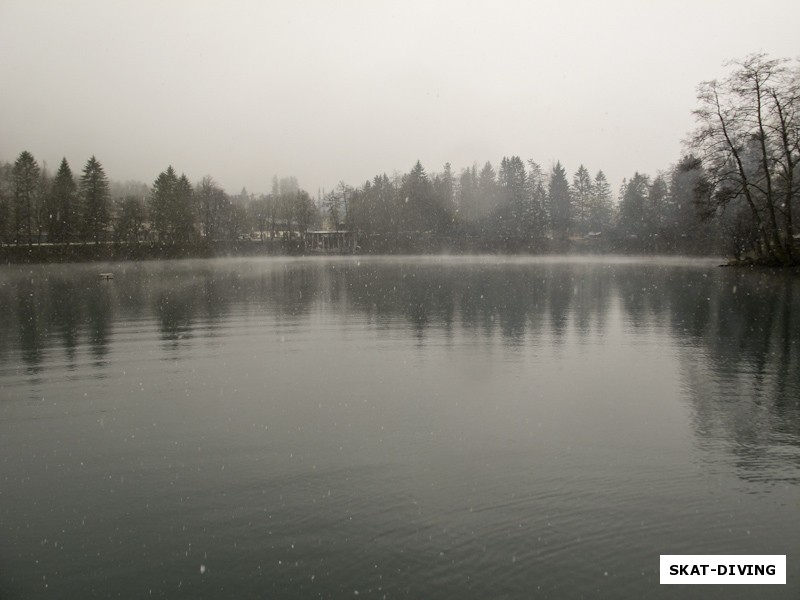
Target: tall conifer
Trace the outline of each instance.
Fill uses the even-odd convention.
[[[101,163],[93,155],[85,165],[79,186],[83,212],[82,233],[81,237],[84,242],[100,243],[105,236],[105,231],[110,222],[109,199],[109,183]]]

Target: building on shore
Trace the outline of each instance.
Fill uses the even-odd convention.
[[[357,232],[344,230],[310,230],[305,232],[305,246],[307,251],[336,254],[350,254],[355,253],[359,250]]]

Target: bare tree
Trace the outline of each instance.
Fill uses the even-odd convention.
[[[797,166],[800,161],[800,120],[797,67],[782,59],[770,59],[766,54],[756,54],[730,63],[735,69],[725,80],[703,82],[698,89],[699,108],[694,111],[698,126],[687,144],[702,160],[706,175],[705,184],[698,198],[708,216],[731,204],[744,202],[749,209],[758,232],[760,254],[773,261],[788,264],[793,262],[793,206],[797,201]]]

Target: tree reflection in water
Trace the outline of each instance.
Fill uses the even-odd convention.
[[[198,339],[213,339],[232,314],[248,313],[290,328],[307,321],[321,307],[345,318],[358,314],[368,328],[408,330],[422,347],[431,328],[448,341],[456,331],[488,347],[498,335],[511,351],[545,336],[552,352],[569,336],[584,344],[605,334],[618,310],[624,327],[642,336],[654,330],[666,332],[678,353],[699,444],[728,443],[744,478],[779,478],[781,460],[800,464],[796,441],[800,438],[800,316],[800,280],[787,274],[712,268],[707,265],[626,261],[579,261],[426,258],[387,260],[192,261],[120,265],[115,280],[98,280],[94,265],[10,267],[0,281],[0,363],[9,366],[20,360],[29,374],[39,376],[49,367],[45,356],[62,351],[68,369],[74,369],[84,346],[94,368],[108,368],[117,328],[154,321],[170,358],[180,357]],[[789,444],[790,456],[780,451]]]

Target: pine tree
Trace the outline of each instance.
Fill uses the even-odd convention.
[[[84,242],[93,241],[96,245],[103,239],[105,230],[110,221],[109,206],[109,184],[102,165],[93,155],[87,162],[84,168],[79,187],[83,208],[83,227],[82,238]]]
[[[650,187],[650,180],[648,176],[636,172],[630,180],[625,184],[619,208],[620,212],[618,226],[621,232],[630,239],[642,238],[647,235],[649,191]]]
[[[196,238],[195,224],[195,217],[193,207],[193,188],[184,173],[177,180],[175,191],[175,204],[172,215],[174,232],[176,241],[183,243],[191,242]]]
[[[384,173],[375,177],[372,183],[371,194],[372,203],[375,205],[374,215],[374,219],[377,224],[378,230],[385,233],[390,232],[395,233],[399,230],[400,220],[399,214],[400,208],[400,203],[398,194],[398,190],[394,187],[387,174]]]
[[[148,209],[153,230],[160,242],[174,242],[175,233],[172,214],[176,201],[176,191],[178,179],[171,164],[166,170],[160,173],[154,182],[150,196]]]
[[[77,229],[78,206],[77,185],[67,159],[63,158],[54,179],[50,195],[48,234],[50,240],[56,243],[64,243],[72,241],[77,238]]]
[[[591,177],[587,169],[581,164],[573,177],[572,190],[572,203],[574,210],[574,223],[575,231],[581,236],[585,236],[589,230],[589,209],[591,201],[593,186]]]
[[[14,237],[11,233],[12,217],[13,189],[13,166],[8,163],[0,163],[0,244],[9,243]]]
[[[670,202],[668,186],[665,177],[663,173],[659,173],[652,182],[648,195],[648,213],[649,228],[652,234],[657,234],[662,231],[666,223],[670,213],[669,206]]]
[[[572,224],[572,212],[570,192],[565,170],[559,161],[553,168],[550,177],[548,192],[548,198],[549,210],[551,218],[551,228],[554,238],[563,241],[567,239],[570,233]]]
[[[154,183],[149,200],[149,210],[151,222],[159,241],[173,243],[185,243],[193,241],[196,237],[194,204],[195,200],[192,187],[185,175],[177,176],[172,166],[169,166],[166,171],[160,173]],[[213,181],[209,177],[209,188],[215,188]],[[213,225],[211,230],[207,230],[205,234],[213,233]],[[203,201],[202,195],[198,200]],[[210,222],[203,225],[209,226]]]
[[[16,160],[13,169],[13,200],[14,238],[18,245],[22,242],[32,245],[33,239],[33,222],[39,187],[40,169],[38,164],[31,153],[27,151],[23,151]]]
[[[479,214],[478,195],[478,178],[476,164],[469,168],[464,169],[460,174],[457,194],[458,202],[458,211],[462,221],[468,222],[472,222],[477,219]]]
[[[451,214],[455,212],[455,181],[452,170],[451,163],[445,163],[443,172],[437,176],[435,187],[435,194],[437,201],[441,207],[446,213]]]
[[[540,165],[532,160],[528,160],[528,168],[527,193],[531,207],[532,215],[532,232],[534,237],[543,238],[547,232],[549,219],[547,208],[548,203],[547,198],[547,193],[545,185],[545,177]]]
[[[404,229],[419,232],[424,231],[437,225],[432,203],[433,197],[433,191],[430,179],[420,161],[417,161],[411,171],[404,176],[400,194],[405,206],[402,214]]]
[[[613,220],[613,204],[611,188],[603,171],[601,169],[595,176],[592,188],[592,195],[589,213],[589,227],[591,232],[608,232]]]
[[[497,189],[496,174],[491,163],[487,161],[481,170],[478,179],[478,195],[481,208],[480,212],[483,214],[488,214],[494,211],[497,206]]]
[[[35,220],[37,231],[37,243],[42,243],[43,236],[49,234],[49,229],[52,213],[50,202],[53,179],[48,170],[45,163],[43,161],[38,182],[38,189],[36,195],[35,216]]]
[[[527,176],[524,165],[519,156],[503,157],[498,174],[498,186],[500,195],[499,220],[499,230],[507,241],[511,238],[519,238],[530,232],[531,228],[532,211],[527,195]]]
[[[759,233],[746,205],[743,201],[736,202],[720,221],[703,218],[702,205],[697,203],[697,190],[706,177],[699,157],[688,155],[682,157],[672,170],[669,188],[669,194],[671,201],[671,216],[670,221],[676,246],[679,250],[712,252],[719,250],[711,245],[711,241],[716,241],[716,227],[722,225],[731,237],[729,247],[737,259],[747,250],[757,251]],[[724,227],[732,224],[735,227]]]

